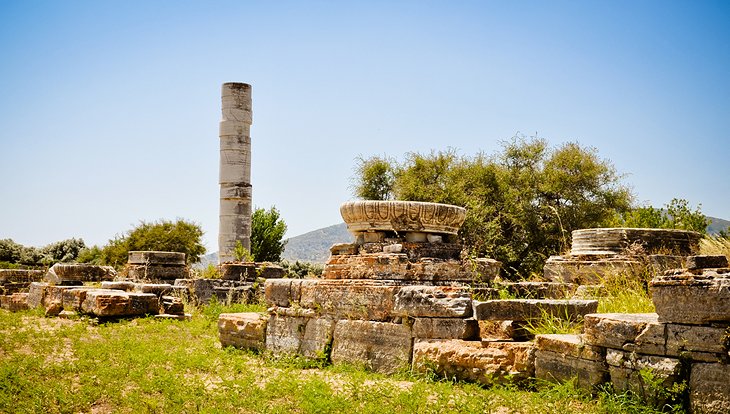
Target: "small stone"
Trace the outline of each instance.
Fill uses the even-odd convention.
[[[48,317],[57,316],[63,311],[63,307],[61,302],[53,302],[46,307],[45,316]]]
[[[391,244],[383,247],[383,253],[401,253],[403,249],[403,245],[401,244]]]

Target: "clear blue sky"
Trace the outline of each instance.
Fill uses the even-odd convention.
[[[292,236],[340,222],[339,204],[349,199],[354,157],[381,154],[401,157],[405,152],[453,147],[465,154],[497,151],[500,142],[518,133],[541,136],[556,144],[571,140],[596,147],[601,156],[612,160],[640,201],[660,207],[675,197],[685,198],[709,215],[730,219],[730,143],[730,2],[697,1],[532,1],[194,2],[172,1],[0,1],[0,237],[35,246],[79,236],[89,244],[102,244],[144,220],[187,218],[203,225],[209,251],[217,251],[218,201],[218,130],[221,82],[235,81],[253,84],[252,175],[255,206],[279,208]]]

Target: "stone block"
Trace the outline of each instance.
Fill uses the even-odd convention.
[[[718,322],[726,324],[730,323],[730,270],[724,269],[722,274],[712,270],[706,270],[696,275],[691,273],[667,274],[655,277],[650,283],[652,297],[660,322],[684,324],[707,325]]]
[[[45,281],[51,284],[59,285],[65,282],[89,282],[110,281],[114,279],[116,272],[112,266],[99,266],[87,264],[78,264],[56,263],[48,270],[44,277]]]
[[[464,287],[446,286],[403,286],[396,293],[393,313],[399,316],[422,317],[463,318],[472,316],[472,306],[471,293],[470,289]]]
[[[536,336],[535,343],[538,350],[547,351],[580,359],[601,362],[605,362],[606,349],[602,347],[588,344],[583,335],[559,334],[544,334]]]
[[[730,349],[730,328],[726,327],[666,324],[666,334],[665,332],[666,344],[665,353],[667,356],[686,357],[698,361],[714,362],[716,361],[725,360]]]
[[[4,284],[14,282],[25,283],[38,282],[42,281],[45,271],[41,270],[12,269],[0,269],[0,284]]]
[[[388,320],[394,316],[393,311],[395,303],[395,295],[401,287],[385,281],[351,280],[317,280],[312,283],[303,283],[299,285],[301,290],[299,306],[309,309],[314,309],[321,315],[336,319],[359,319],[377,321]]]
[[[456,339],[471,340],[479,338],[479,323],[474,319],[450,318],[416,318],[413,323],[412,330],[412,334],[414,338],[427,339]]]
[[[300,284],[302,280],[294,279],[267,279],[264,285],[265,299],[269,307],[270,306],[288,307],[294,304],[298,304],[299,298],[292,289],[292,284],[295,283]]]
[[[274,279],[283,278],[286,274],[286,270],[282,267],[276,264],[268,262],[256,262],[256,277],[266,279]]]
[[[180,315],[184,314],[184,304],[181,298],[173,296],[162,296],[159,301],[160,305],[160,314]]]
[[[168,294],[172,291],[172,284],[163,284],[141,283],[137,283],[134,287],[134,291],[144,293],[150,293],[160,296]]]
[[[136,283],[131,281],[101,281],[101,288],[104,289],[118,290],[127,291],[134,291],[135,289]]]
[[[691,367],[691,371],[689,385],[690,393],[689,397],[690,403],[690,411],[694,413],[711,414],[725,414],[730,413],[730,365],[715,363],[694,363]]]
[[[30,284],[29,291],[29,295],[27,301],[29,307],[33,309],[38,307],[43,306],[44,301],[47,287],[49,286],[48,283],[34,282]]]
[[[186,263],[186,258],[184,253],[176,252],[154,251],[130,251],[128,255],[128,263],[131,264],[148,265],[152,264],[163,265],[180,265],[184,266]]]
[[[504,340],[525,341],[533,339],[534,335],[527,329],[529,326],[527,322],[523,321],[502,320],[502,321],[497,320],[493,321],[481,320],[479,322],[480,336],[483,340],[495,341]]]
[[[441,377],[490,385],[497,383],[528,379],[534,372],[534,344],[526,342],[489,342],[452,340],[416,340],[414,344],[412,369],[416,372],[425,373],[432,372]]]
[[[403,250],[403,245],[398,243],[394,244],[392,244],[384,246],[383,249],[383,253],[389,254],[392,253],[401,253]]]
[[[91,290],[104,291],[103,289],[98,289],[91,287],[74,287],[67,289],[54,289],[52,286],[51,290],[55,292],[57,290],[61,297],[61,302],[53,302],[61,305],[61,310],[67,310],[76,312],[80,312],[82,304],[86,297],[86,293]],[[115,292],[115,290],[106,290],[111,292]],[[50,304],[45,307],[49,308]]]
[[[80,309],[85,313],[91,314],[100,317],[117,317],[140,316],[147,314],[157,314],[159,303],[156,295],[147,293],[136,293],[106,290],[88,290]]]
[[[14,293],[27,293],[30,286],[31,282],[7,282],[4,284],[0,285],[0,294],[6,295],[10,295]]]
[[[694,256],[689,256],[686,258],[685,267],[690,270],[702,269],[709,268],[728,268],[728,258],[724,255],[696,255]]]
[[[325,359],[329,358],[328,351],[329,346],[332,344],[335,326],[335,320],[324,318],[309,319],[305,329],[304,334],[301,340],[301,344],[298,353],[306,357],[314,359]]]
[[[218,323],[218,327],[220,342],[223,347],[230,346],[243,349],[251,349],[262,350],[266,348],[266,334],[268,317],[259,313],[224,313],[219,316]]]
[[[563,299],[571,297],[577,289],[576,284],[556,282],[503,282],[498,285],[517,298],[526,299]]]
[[[602,284],[605,278],[618,274],[636,274],[645,269],[645,263],[637,258],[632,258],[624,256],[608,257],[595,258],[591,256],[587,257],[577,256],[552,256],[547,260],[543,270],[543,277],[549,281],[564,283],[570,283],[578,285],[597,285]]]
[[[309,358],[326,358],[329,346],[332,342],[332,338],[335,321],[324,318],[295,317],[273,314],[269,318],[266,330],[266,348],[275,353],[299,354]]]
[[[222,286],[220,287],[213,287],[212,296],[216,297],[219,302],[228,303],[250,303],[254,295],[253,287],[249,286],[226,287]]]
[[[0,296],[0,308],[13,312],[15,312],[29,309],[28,300],[28,293],[14,293],[10,295],[4,295]]]
[[[331,360],[333,364],[347,363],[361,365],[376,372],[389,374],[408,367],[410,363],[412,350],[411,331],[407,325],[389,323],[357,320],[340,320],[335,324],[334,337],[332,347]]]
[[[338,243],[340,244],[335,244],[331,246],[330,251],[331,255],[354,255],[358,253],[358,245],[351,243]]]
[[[582,320],[584,315],[593,313],[597,310],[598,302],[594,300],[562,300],[514,299],[506,300],[493,300],[482,302],[474,302],[474,314],[477,320],[510,320],[527,321],[541,318],[545,315],[550,315],[554,317],[572,321],[577,321]]]
[[[241,281],[214,279],[176,279],[173,286],[173,292],[179,295],[178,289],[182,291],[187,289],[191,298],[198,304],[207,304],[214,296],[223,302],[227,300],[228,289],[240,287],[251,287],[253,283]],[[227,288],[222,290],[216,291],[216,288]]]
[[[656,405],[661,405],[667,402],[663,390],[682,380],[682,366],[679,359],[656,356],[644,355],[612,349],[607,349],[606,360],[609,370],[610,378],[614,391],[619,393],[630,391],[647,401]]]
[[[253,281],[257,278],[256,268],[256,264],[252,262],[243,263],[239,262],[229,262],[227,263],[223,263],[219,266],[220,278],[226,280],[243,280]]]
[[[535,378],[542,380],[561,383],[574,380],[576,386],[589,391],[607,382],[609,378],[609,373],[605,362],[588,360],[577,358],[571,356],[549,351],[545,351],[537,350],[535,360]]]
[[[152,264],[148,265],[128,264],[126,268],[129,278],[138,281],[172,281],[178,279],[184,279],[188,277],[189,273],[187,267],[179,265],[158,265]]]
[[[658,322],[658,318],[656,314],[652,313],[646,314],[589,314],[584,317],[584,326],[585,342],[589,344],[599,346],[617,349],[622,349],[627,344],[636,342],[636,338],[650,327],[649,332],[655,332],[659,329],[663,332],[663,328]],[[651,342],[649,333],[647,331],[645,342]]]

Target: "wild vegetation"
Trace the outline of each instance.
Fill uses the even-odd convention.
[[[235,305],[231,307],[215,302],[195,312],[191,322],[161,321],[150,318],[95,324],[88,320],[45,319],[38,311],[14,313],[0,311],[0,412],[29,413],[100,412],[155,413],[160,412],[330,413],[341,412],[373,413],[508,412],[537,413],[653,413],[659,411],[628,395],[615,395],[605,390],[592,396],[575,388],[573,384],[555,385],[537,383],[525,390],[512,385],[484,388],[474,384],[458,383],[434,375],[417,376],[405,371],[391,377],[374,374],[352,366],[323,366],[319,363],[292,357],[277,357],[229,348],[221,349],[217,336],[216,322],[220,312],[262,311],[261,305]]]
[[[256,208],[253,213],[251,219],[251,253],[255,261],[260,262],[277,262],[281,260],[281,255],[286,244],[283,237],[288,227],[280,216],[280,212],[273,206],[268,210],[261,208]]]
[[[601,158],[595,148],[586,148],[577,143],[568,143],[553,148],[543,139],[519,136],[502,143],[501,151],[492,155],[480,153],[474,156],[459,155],[454,149],[427,153],[407,153],[402,161],[384,156],[357,159],[353,187],[355,195],[361,198],[381,200],[394,199],[445,203],[467,207],[467,216],[459,235],[471,254],[495,258],[504,264],[503,269],[510,278],[527,278],[540,273],[546,259],[569,249],[572,230],[586,228],[624,226],[686,229],[704,232],[709,223],[698,207],[693,211],[686,200],[675,199],[663,208],[635,206],[633,195],[609,160]]]

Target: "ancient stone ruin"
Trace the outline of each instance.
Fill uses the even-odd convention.
[[[583,276],[551,282],[501,282],[496,278],[500,264],[490,259],[465,260],[459,255],[460,247],[454,239],[465,213],[457,207],[429,203],[360,201],[343,204],[341,213],[357,242],[333,246],[322,279],[268,279],[264,288],[269,313],[222,314],[218,322],[221,345],[300,355],[336,363],[354,363],[384,374],[409,369],[487,385],[505,381],[518,383],[533,378],[550,381],[576,381],[577,385],[591,391],[609,382],[618,393],[629,390],[656,404],[678,396],[668,392],[674,384],[686,384],[691,412],[725,413],[730,411],[730,274],[725,256],[696,256],[696,233],[617,229],[579,230],[573,253],[576,258],[608,259],[624,254],[640,240],[644,256],[656,255],[658,249],[666,258],[642,261],[640,270],[658,274],[650,284],[656,309],[654,314],[596,314],[598,300],[564,299],[574,294],[576,283],[600,282]],[[559,318],[573,323],[584,322],[582,335],[531,335],[529,327],[546,318]],[[474,293],[486,294],[505,288],[518,299],[474,300]],[[628,270],[602,264],[597,267],[603,272]],[[678,269],[658,272],[674,263]]]
[[[600,285],[607,276],[619,273],[628,274],[655,273],[676,268],[683,268],[686,257],[699,254],[699,242],[701,235],[696,232],[681,230],[629,228],[597,228],[572,231],[572,244],[570,253],[563,256],[551,256],[547,261],[544,268],[544,278],[549,281],[582,285]]]

